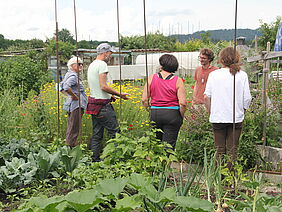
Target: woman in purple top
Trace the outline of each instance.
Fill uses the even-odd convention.
[[[142,97],[142,102],[145,107],[151,110],[150,119],[155,123],[155,127],[162,130],[162,132],[157,132],[157,138],[161,140],[169,143],[174,150],[179,130],[183,122],[183,118],[187,107],[186,94],[183,81],[180,77],[174,75],[178,68],[178,62],[175,56],[168,54],[164,54],[159,58],[160,68],[160,72],[149,76],[148,81],[145,86]]]

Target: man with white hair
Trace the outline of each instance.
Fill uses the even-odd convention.
[[[112,95],[118,96],[123,99],[128,99],[127,93],[121,93],[110,87],[107,83],[107,78],[108,70],[107,63],[110,59],[111,55],[114,50],[108,43],[101,43],[97,48],[97,56],[95,60],[91,63],[88,69],[88,82],[90,90],[90,96],[88,99],[88,103],[86,113],[91,114],[92,118],[93,130],[93,135],[91,141],[91,149],[93,152],[93,161],[96,162],[100,161],[101,145],[102,140],[104,132],[104,128],[106,128],[110,137],[113,138],[115,137],[116,133],[120,131],[115,112],[113,107],[110,103],[112,100]]]
[[[79,114],[83,115],[83,111],[86,109],[87,103],[87,99],[84,87],[81,80],[79,80],[79,90],[78,87],[78,72],[81,72],[83,68],[83,63],[81,59],[77,57],[72,57],[67,64],[69,70],[65,75],[63,80],[60,84],[61,89],[67,96],[63,109],[67,111],[68,115],[68,125],[66,135],[66,144],[74,148],[77,144],[77,139],[79,135],[79,131],[81,127],[81,117],[79,117]],[[80,100],[81,114],[79,111],[79,96],[80,94]]]

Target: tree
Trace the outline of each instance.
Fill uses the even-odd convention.
[[[209,44],[211,42],[210,35],[211,37],[211,33],[207,31],[208,32],[201,33],[200,35],[202,40],[205,44]]]
[[[282,19],[282,16],[278,16],[277,18],[276,16],[276,21],[273,22],[269,24],[265,23],[264,24],[262,20],[260,20],[261,24],[259,29],[262,34],[259,38],[259,45],[262,49],[266,49],[267,43],[269,41],[271,45],[271,50],[272,48],[273,50],[275,41],[278,28],[280,23]]]
[[[64,42],[68,42],[72,44],[75,44],[75,38],[74,40],[73,36],[68,29],[63,28],[62,30],[58,31],[58,40]],[[53,35],[56,36],[56,34]]]
[[[157,49],[170,51],[174,51],[176,48],[175,44],[176,40],[175,38],[165,36],[161,33],[158,32],[154,33],[149,33],[147,36],[147,48],[150,49]],[[128,36],[130,37],[125,36],[121,36],[121,45],[122,49],[144,49],[145,47],[145,45],[144,36]]]
[[[71,57],[75,49],[75,46],[72,44],[68,42],[59,41],[59,54],[60,60],[61,62],[66,63]],[[46,50],[47,54],[47,56],[52,56],[56,55],[56,40],[52,39],[53,40],[49,40],[48,43]]]
[[[4,38],[4,37],[1,33],[0,35],[0,49],[5,50],[9,47],[10,43],[11,43],[10,40]]]
[[[0,88],[1,92],[7,88],[11,88],[16,89],[18,95],[20,96],[27,97],[29,91],[33,90],[39,93],[40,87],[47,82],[50,78],[50,73],[46,71],[45,65],[46,61],[34,60],[27,55],[21,55],[19,56],[15,56],[4,60],[0,65],[0,73],[1,71],[0,80]]]

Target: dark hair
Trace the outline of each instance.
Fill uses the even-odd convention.
[[[200,54],[207,56],[209,60],[209,62],[212,62],[214,59],[214,54],[212,50],[207,48],[204,48],[200,50]]]
[[[176,72],[178,68],[179,65],[176,57],[170,54],[165,54],[163,55],[159,58],[159,62],[162,67],[162,70],[172,73]]]
[[[227,67],[230,68],[230,73],[234,75],[238,72],[240,71],[240,56],[239,52],[232,47],[229,47],[225,48],[220,51],[219,58],[218,62]]]

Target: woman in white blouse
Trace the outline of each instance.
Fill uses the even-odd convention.
[[[236,52],[233,47],[228,47],[220,51],[219,59],[219,63],[222,64],[223,68],[213,71],[209,76],[204,94],[205,94],[205,105],[210,115],[209,119],[213,126],[214,138],[215,144],[219,158],[224,154],[228,154],[233,162],[237,156],[237,151],[239,144],[239,140],[241,133],[245,110],[249,107],[251,100],[251,96],[249,86],[248,77],[246,73],[240,69],[240,56],[237,50]],[[234,76],[235,78],[235,139],[233,139],[233,114]]]

